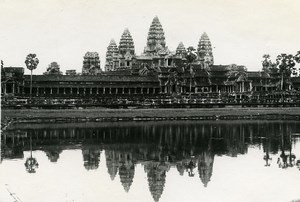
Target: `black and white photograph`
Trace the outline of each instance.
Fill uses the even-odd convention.
[[[300,202],[300,5],[298,0],[98,0],[0,0],[1,117],[0,154],[0,202],[190,202]]]

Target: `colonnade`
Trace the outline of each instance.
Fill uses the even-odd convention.
[[[113,95],[117,94],[120,95],[125,94],[123,95],[139,94],[152,95],[157,94],[160,92],[160,88],[150,87],[33,87],[32,92],[33,96],[38,96],[51,95],[55,96],[56,95],[64,96],[62,95],[71,95],[75,96],[78,95],[87,95],[85,96],[91,95],[95,96],[96,95]],[[29,87],[25,87],[27,88],[21,89],[21,94],[27,94],[31,93]]]

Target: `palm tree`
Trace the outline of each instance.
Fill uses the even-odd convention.
[[[28,54],[26,58],[25,63],[27,67],[31,72],[30,90],[30,100],[31,102],[32,92],[32,71],[37,68],[38,62],[39,64],[39,60],[36,56],[36,54]]]

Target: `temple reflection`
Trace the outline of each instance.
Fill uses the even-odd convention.
[[[150,161],[145,163],[144,164],[144,169],[147,174],[149,189],[153,198],[155,202],[159,201],[160,198],[163,192],[166,180],[166,174],[169,170],[170,169],[170,165],[166,162],[154,162]]]
[[[25,151],[43,150],[51,163],[57,163],[63,150],[82,149],[83,165],[86,170],[98,170],[102,151],[105,158],[107,171],[112,181],[118,176],[125,191],[129,192],[134,181],[135,167],[138,163],[143,166],[147,178],[149,189],[154,201],[159,201],[163,192],[168,171],[172,168],[176,169],[180,176],[186,175],[190,177],[198,176],[204,187],[209,186],[209,182],[213,179],[213,169],[215,157],[225,155],[231,157],[247,154],[249,147],[257,147],[262,149],[264,155],[257,158],[262,158],[262,166],[271,166],[273,155],[277,154],[276,160],[273,159],[274,164],[281,168],[286,168],[296,166],[300,169],[300,160],[293,152],[293,147],[300,137],[292,135],[300,132],[300,126],[299,122],[226,122],[146,122],[142,123],[136,122],[127,123],[123,122],[117,123],[54,124],[21,124],[3,134],[1,138],[1,160],[18,158],[23,159]]]

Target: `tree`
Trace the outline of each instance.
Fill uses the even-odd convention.
[[[273,63],[270,58],[270,55],[267,54],[263,55],[264,60],[262,61],[263,71],[273,74],[273,76],[280,76],[281,78],[280,87],[281,85],[280,89],[283,90],[283,87],[284,83],[288,83],[291,75],[296,70],[295,67],[296,63],[300,63],[300,51],[298,51],[295,55],[282,53],[283,54],[278,55],[276,59],[276,63]]]
[[[194,47],[191,46],[187,48],[186,58],[189,65],[197,59],[197,55],[196,50]]]
[[[36,167],[37,169],[39,165],[36,159],[36,157],[35,159],[32,155],[32,138],[30,133],[30,157],[27,158],[24,164],[27,172],[30,173],[35,173],[36,171]]]
[[[27,67],[31,72],[30,90],[30,99],[31,101],[32,93],[32,71],[37,68],[38,62],[39,64],[39,60],[36,56],[36,54],[28,54],[26,58],[25,63]]]
[[[264,54],[263,56],[264,60],[262,62],[262,66],[263,66],[262,70],[267,73],[269,74],[269,73],[273,74],[273,75],[278,73],[277,64],[272,62],[270,58],[270,55],[268,54]]]
[[[62,73],[60,70],[60,65],[56,62],[51,62],[48,66],[47,71],[43,74],[46,75],[61,75]]]
[[[231,64],[228,69],[229,69],[228,73],[227,73],[229,77],[238,77],[242,75],[246,75],[247,69],[245,66],[239,66],[235,64]]]
[[[289,79],[292,73],[295,69],[294,68],[296,64],[296,61],[294,60],[294,56],[290,54],[283,54],[285,53],[278,55],[276,59],[276,63],[278,68],[278,70],[281,76],[281,90],[283,90],[283,85],[286,80],[290,80]]]
[[[189,92],[190,90],[189,95],[190,99],[191,99],[191,95],[192,83],[192,78],[194,75],[193,66],[192,68],[192,63],[197,59],[197,55],[196,50],[194,47],[191,46],[187,48],[186,58],[187,60],[187,64],[186,69],[187,67],[186,71],[187,69],[190,73],[190,87]]]
[[[299,51],[295,54],[294,58],[297,63],[300,63],[300,51]]]

